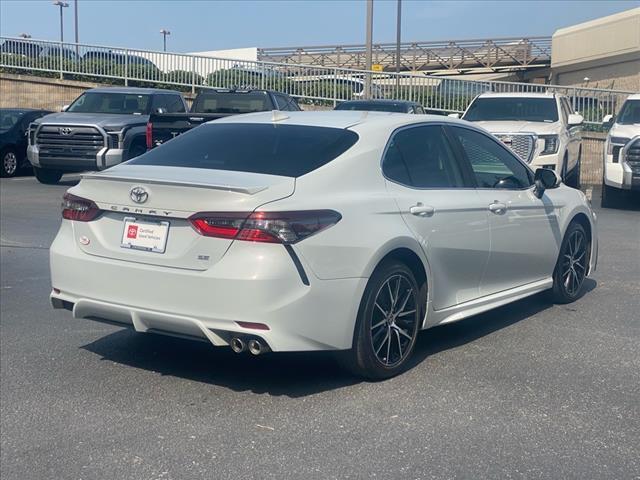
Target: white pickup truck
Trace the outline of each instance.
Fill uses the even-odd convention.
[[[621,190],[633,190],[640,191],[640,94],[635,94],[628,97],[616,117],[608,114],[603,120],[603,126],[609,129],[605,145],[602,194],[602,207],[614,207],[618,202]]]
[[[464,113],[462,119],[477,123],[495,136],[508,146],[523,160],[530,164],[533,169],[540,167],[553,169],[560,175],[565,184],[576,188],[580,187],[581,127],[584,120],[582,116],[574,112],[567,98],[561,95],[546,93],[484,93],[475,98]]]

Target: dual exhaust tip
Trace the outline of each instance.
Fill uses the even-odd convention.
[[[259,355],[267,351],[268,351],[268,347],[261,341],[257,339],[251,339],[246,342],[241,338],[237,337],[233,337],[230,343],[231,349],[236,353],[240,353],[244,352],[248,350],[251,354],[255,355]]]

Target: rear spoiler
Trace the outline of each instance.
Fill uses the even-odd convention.
[[[147,178],[141,178],[125,176],[120,176],[97,173],[82,174],[81,179],[89,179],[106,180],[132,182],[137,182],[147,184],[157,184],[177,186],[184,186],[198,188],[204,188],[227,191],[249,195],[253,195],[269,188],[268,186],[253,186],[245,187],[229,185],[224,185],[212,183],[204,183],[170,180]]]

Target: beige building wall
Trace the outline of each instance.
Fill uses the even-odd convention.
[[[552,83],[562,85],[586,86],[596,88],[608,88],[632,91],[640,91],[640,7],[573,26],[557,30],[552,37]]]

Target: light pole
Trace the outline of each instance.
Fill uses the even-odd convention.
[[[79,55],[79,40],[78,19],[78,0],[74,0],[74,14],[75,32],[76,54],[78,57]]]
[[[68,3],[58,0],[53,2],[53,5],[56,6],[60,7],[60,42],[63,43],[63,8],[69,7]]]
[[[160,32],[163,36],[163,51],[167,52],[166,51],[166,37],[171,34],[171,32],[165,29],[161,29]]]
[[[400,98],[399,97],[400,78],[399,75],[401,63],[400,61],[401,43],[401,0],[397,0],[397,24],[396,47],[396,97]]]
[[[371,74],[370,72],[372,68],[372,41],[373,19],[373,0],[367,0],[366,36],[366,69],[368,72],[365,76],[365,98],[370,98],[371,94]]]

